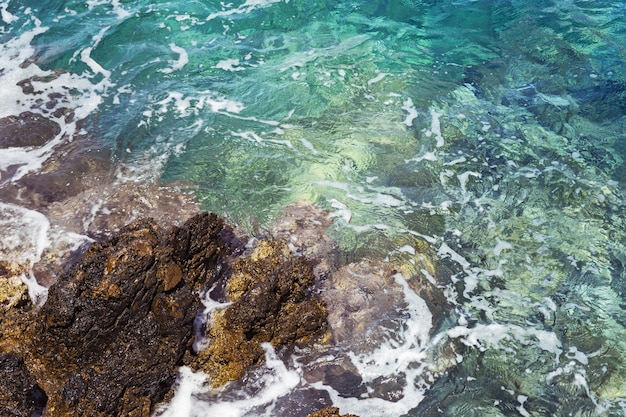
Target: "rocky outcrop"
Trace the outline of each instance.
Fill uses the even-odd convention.
[[[14,322],[4,319],[2,351],[21,357],[48,398],[44,416],[149,416],[156,403],[164,399],[176,377],[176,371],[193,340],[193,323],[200,305],[196,290],[219,277],[221,261],[229,249],[221,235],[228,232],[221,218],[206,213],[195,216],[181,227],[164,233],[152,220],[138,221],[124,228],[112,239],[92,245],[82,259],[69,268],[49,290],[48,300],[41,310]],[[21,326],[25,327],[25,332],[8,331]]]
[[[0,317],[0,367],[7,392],[19,391],[24,394],[14,402],[6,402],[16,415],[32,415],[35,406],[47,416],[149,416],[157,403],[167,398],[181,364],[190,363],[211,376],[211,384],[217,386],[242,377],[249,366],[261,363],[264,356],[262,343],[272,343],[275,347],[301,345],[326,335],[326,306],[312,295],[312,288],[315,278],[312,265],[305,257],[293,255],[286,244],[276,241],[262,241],[249,257],[235,258],[240,246],[231,229],[217,215],[205,213],[194,216],[183,225],[164,232],[151,218],[137,221],[123,228],[109,240],[93,243],[81,259],[66,270],[49,290],[47,302],[38,310],[16,303]],[[210,287],[217,288],[230,304],[214,315],[207,331],[210,346],[196,355],[191,348],[194,338],[194,322],[201,306],[198,294]]]
[[[306,345],[303,378],[310,383],[321,382],[346,397],[373,396],[387,398],[396,391],[394,385],[375,382],[366,384],[345,352],[368,353],[395,332],[406,316],[405,288],[394,278],[398,272],[389,261],[361,260],[337,268],[331,263],[334,244],[325,232],[330,222],[327,214],[310,204],[300,203],[286,208],[283,216],[272,230],[273,238],[257,242],[246,256],[238,256],[246,250],[234,231],[213,214],[198,214],[180,226],[164,231],[157,220],[139,220],[123,228],[106,241],[93,243],[83,257],[64,272],[50,289],[47,303],[38,310],[19,300],[0,317],[0,352],[13,361],[1,371],[9,386],[26,393],[15,407],[30,416],[33,406],[43,410],[43,416],[149,416],[160,401],[167,400],[179,366],[184,364],[209,375],[209,384],[216,387],[243,377],[249,369],[265,360],[264,344],[271,343],[282,357],[293,347]],[[202,306],[197,295],[208,289],[219,308],[213,310],[203,329],[206,340],[194,340],[194,323],[199,324],[197,313]],[[406,281],[415,292],[426,289],[424,281],[415,276]],[[436,277],[434,266],[418,260],[419,268]],[[25,383],[7,377],[8,373],[18,375],[23,369]],[[0,278],[11,275],[8,265],[0,265]],[[314,415],[338,415],[338,410],[327,408]],[[332,349],[335,361],[317,361]],[[330,403],[328,398],[317,406]]]
[[[264,356],[262,343],[271,343],[274,347],[291,346],[310,342],[325,333],[327,312],[324,304],[315,298],[311,293],[314,277],[312,265],[306,258],[292,255],[286,244],[278,241],[262,241],[250,257],[237,259],[233,267],[233,273],[226,285],[227,300],[233,304],[213,314],[207,333],[209,340],[209,346],[190,362],[191,366],[208,374],[212,385],[217,387],[227,382],[241,378],[249,366],[260,364]]]
[[[35,146],[42,146],[61,132],[60,126],[55,122],[33,112],[24,112],[17,116],[10,116],[0,119],[0,148]]]

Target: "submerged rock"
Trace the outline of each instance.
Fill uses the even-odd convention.
[[[272,226],[271,233],[276,239],[286,242],[293,253],[298,255],[305,256],[312,262],[315,276],[322,279],[328,276],[335,265],[337,244],[328,234],[328,228],[333,224],[333,219],[326,211],[310,202],[301,200],[284,208]]]
[[[327,311],[324,303],[312,296],[311,291],[314,280],[313,268],[306,258],[292,255],[285,243],[276,241],[262,241],[249,258],[239,258],[233,266],[233,273],[226,285],[226,295],[230,305],[214,314],[207,332],[209,346],[190,362],[192,366],[208,374],[211,378],[211,384],[216,387],[242,377],[248,367],[260,364],[265,354],[261,345],[268,342],[276,347],[303,344],[322,336],[325,332]]]
[[[29,112],[24,112],[17,116],[9,116],[0,119],[0,148],[37,146],[41,146],[58,135],[61,131],[60,126],[55,122],[35,113]]]
[[[118,231],[125,225],[140,218],[151,217],[160,227],[178,226],[200,211],[200,206],[193,197],[173,188],[165,187],[150,183],[124,182],[116,181],[109,184],[105,183],[58,202],[51,203],[47,208],[46,213],[51,222],[61,226],[65,230],[75,233],[88,235],[94,237],[110,237]]]

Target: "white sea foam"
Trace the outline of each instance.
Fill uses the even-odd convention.
[[[246,69],[240,66],[240,61],[237,59],[227,59],[225,60],[220,61],[212,68],[223,69],[221,70],[232,71],[241,71]]]
[[[0,244],[0,260],[8,264],[23,268],[25,272],[21,275],[22,281],[28,285],[30,297],[35,304],[43,304],[47,296],[47,289],[39,285],[32,271],[33,266],[40,260],[45,249],[49,247],[51,243],[48,234],[50,224],[47,218],[41,213],[12,204],[0,202],[0,229],[3,235]]]
[[[238,132],[230,131],[230,134],[235,137],[240,137],[254,143],[260,144],[265,140],[255,132],[253,131],[248,131]]]
[[[201,299],[204,309],[196,318],[195,323],[195,334],[193,347],[194,351],[198,352],[208,347],[208,341],[203,330],[204,324],[208,322],[207,326],[210,326],[212,313],[227,307],[233,303],[229,302],[223,303],[214,300],[209,296],[215,288],[215,285],[203,295]]]
[[[299,138],[298,140],[301,142],[304,147],[310,150],[313,155],[318,155],[319,153],[315,148],[311,142],[304,138]]]
[[[466,158],[463,156],[448,162],[446,162],[442,165],[446,166],[450,166],[467,162]]]
[[[435,146],[438,148],[442,147],[445,143],[442,135],[441,128],[440,117],[443,115],[432,108],[430,112],[431,116],[431,126],[430,130],[426,131],[425,134],[428,137],[434,135],[436,140]]]
[[[24,99],[22,89],[17,83],[22,80],[37,76],[52,76],[52,71],[42,71],[35,65],[31,64],[25,68],[21,68],[20,65],[33,55],[35,51],[31,44],[34,37],[46,32],[48,28],[37,25],[35,28],[9,40],[8,42],[0,45],[0,68],[4,69],[0,73],[0,83],[2,87],[0,90],[0,102],[3,104],[0,107],[0,118],[12,115],[17,115],[22,112],[28,110],[28,106],[24,105],[23,101]]]
[[[315,388],[326,390],[329,394],[333,404],[341,409],[363,416],[375,416],[388,415],[392,416],[403,415],[420,403],[424,397],[425,390],[430,386],[429,379],[428,350],[430,346],[428,334],[432,325],[432,315],[423,299],[417,296],[410,288],[402,274],[398,273],[393,276],[396,283],[402,287],[407,305],[405,313],[406,318],[400,330],[396,333],[397,339],[384,342],[370,352],[358,354],[349,351],[350,360],[356,367],[365,384],[371,384],[382,378],[392,382],[398,375],[404,374],[406,382],[400,382],[393,393],[393,401],[372,397],[346,398],[330,387],[320,382],[312,384]]]
[[[179,55],[178,60],[172,60],[168,61],[170,67],[159,70],[164,73],[171,73],[178,70],[182,69],[189,61],[189,57],[187,52],[184,48],[180,47],[173,43],[170,43],[169,46],[171,50]]]
[[[195,373],[185,367],[180,368],[175,394],[171,402],[156,412],[156,416],[163,417],[204,417],[209,416],[232,417],[242,417],[259,406],[263,406],[267,408],[265,415],[272,415],[272,405],[276,399],[289,394],[302,380],[301,374],[298,370],[288,369],[284,363],[278,358],[271,344],[265,343],[261,345],[265,352],[265,362],[252,374],[248,374],[248,382],[256,387],[254,395],[243,393],[224,400],[212,399],[202,400],[202,395],[212,391],[205,384],[208,378],[200,373]],[[227,385],[219,390],[228,389]]]
[[[180,367],[177,379],[174,398],[170,401],[166,408],[157,411],[157,415],[163,417],[185,417],[195,415],[192,413],[193,407],[193,395],[206,391],[204,384],[207,380],[207,376],[201,373],[194,373],[189,367]]]
[[[84,119],[92,113],[102,102],[102,96],[112,85],[109,78],[110,73],[89,57],[93,46],[98,44],[106,30],[104,29],[92,38],[93,44],[79,52],[83,61],[87,64],[93,73],[86,72],[82,74],[58,73],[42,70],[35,64],[23,65],[36,51],[31,45],[34,37],[48,31],[35,19],[35,27],[1,45],[0,50],[0,83],[3,87],[0,91],[0,118],[20,114],[27,111],[38,113],[58,124],[61,129],[60,133],[40,147],[8,148],[0,151],[0,170],[6,171],[9,166],[19,167],[11,177],[1,179],[16,181],[29,173],[38,171],[60,143],[67,139],[71,139],[76,130],[76,121]],[[53,116],[54,108],[41,108],[42,95],[49,96],[54,93],[62,97],[57,106],[70,107],[74,112],[74,121],[67,123],[63,115],[57,117]],[[18,82],[29,79],[35,93],[26,96]],[[101,79],[95,84],[91,80],[96,74],[102,74]],[[68,91],[72,91],[72,96],[68,97]]]
[[[39,260],[44,250],[50,243],[47,237],[47,233],[50,226],[48,219],[42,214],[36,211],[27,209],[16,205],[0,202],[0,227],[3,231],[3,238],[0,242],[0,255],[5,261],[12,262],[23,265],[33,264]]]
[[[440,247],[438,251],[438,255],[443,258],[446,257],[450,257],[454,261],[460,265],[464,270],[469,270],[470,264],[467,260],[451,248],[444,242],[443,242]]]
[[[90,11],[91,10],[98,6],[105,5],[110,5],[112,8],[112,12],[118,15],[118,18],[123,19],[128,17],[132,15],[129,11],[125,10],[120,3],[120,0],[87,0],[86,3]]]
[[[186,95],[180,92],[174,91],[170,91],[165,98],[156,103],[158,106],[157,111],[161,118],[172,109],[178,117],[187,117],[193,115],[199,115],[200,111],[206,108],[211,112],[229,115],[241,112],[245,107],[241,102],[235,101],[209,91],[201,91],[198,95],[194,96]],[[148,125],[153,114],[149,111],[146,122]]]
[[[414,247],[409,245],[405,245],[397,249],[398,252],[403,253],[407,253],[413,255],[415,255],[416,252]]]
[[[433,162],[438,160],[438,153],[435,151],[428,151],[430,152],[425,152],[423,155],[413,158],[405,160],[406,163],[415,162],[420,162],[425,160],[427,161],[431,161]]]
[[[494,255],[499,256],[503,250],[508,250],[513,248],[512,244],[508,242],[504,241],[497,237],[496,238],[496,246],[493,250]]]
[[[477,172],[471,171],[467,171],[457,175],[457,177],[459,181],[462,193],[465,195],[467,194],[467,184],[470,176],[477,177],[475,178],[480,178],[481,174]]]
[[[532,328],[526,328],[512,324],[490,323],[492,324],[477,324],[473,327],[469,328],[462,326],[453,327],[447,331],[447,335],[451,338],[460,338],[461,342],[466,345],[484,351],[488,349],[498,349],[506,351],[514,352],[514,347],[504,342],[522,343],[526,345],[533,344],[544,350],[554,355],[554,363],[558,365],[560,356],[562,352],[561,343],[556,334],[549,331]]]
[[[517,408],[518,412],[524,417],[531,417],[531,415],[524,407],[524,403],[528,400],[528,396],[522,395],[517,395],[517,400],[520,404]]]
[[[406,204],[404,200],[395,196],[391,195],[391,193],[397,193],[401,197],[401,192],[398,188],[390,187],[383,187],[367,190],[360,186],[353,187],[348,183],[338,181],[320,180],[314,182],[315,184],[338,189],[345,191],[347,198],[365,204],[367,204],[379,207],[402,207]],[[382,189],[386,192],[378,192],[377,189]]]
[[[378,193],[372,198],[371,203],[377,206],[398,207],[403,205],[404,203],[403,201],[388,194]]]
[[[93,49],[97,46],[102,39],[104,35],[110,28],[110,26],[107,26],[99,31],[99,33],[93,37],[94,43],[90,46],[82,50],[80,54],[81,56],[81,60],[86,64],[87,64],[94,74],[102,74],[106,78],[110,78],[111,72],[105,69],[91,57],[91,53]]]
[[[5,23],[10,24],[20,19],[16,16],[10,13],[7,9],[9,2],[8,0],[5,1],[4,0],[0,6],[0,12],[2,19]]]
[[[218,12],[212,13],[206,18],[207,21],[212,20],[219,17],[225,17],[237,14],[243,14],[248,13],[258,8],[263,8],[271,6],[274,3],[282,2],[284,0],[246,0],[246,2],[240,6],[232,9],[223,10]]]
[[[403,105],[402,110],[404,110],[408,113],[404,121],[404,124],[410,128],[413,124],[414,119],[418,116],[418,113],[415,107],[411,98],[407,98],[404,102]]]
[[[368,80],[366,84],[371,85],[379,82],[385,78],[385,76],[390,75],[386,73],[380,73],[375,77],[373,78]]]
[[[345,223],[349,223],[352,217],[352,212],[349,210],[347,205],[335,199],[330,199],[331,206],[337,210],[330,212],[328,216],[330,218],[335,218],[337,217],[343,219]]]

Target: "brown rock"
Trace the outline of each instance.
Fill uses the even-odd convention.
[[[220,235],[225,229],[222,219],[212,214],[205,213],[196,216],[179,228],[175,228],[169,233],[164,232],[151,220],[138,221],[124,228],[110,240],[93,244],[80,261],[70,267],[50,289],[47,302],[40,310],[21,320],[11,315],[2,317],[0,351],[13,353],[22,357],[48,398],[44,416],[149,416],[156,403],[163,400],[175,379],[176,371],[193,340],[193,325],[200,303],[194,290],[218,276],[223,256],[229,251]],[[21,327],[22,331],[11,331]]]
[[[210,340],[209,347],[198,354],[191,364],[209,375],[213,386],[220,386],[227,382],[241,378],[248,367],[260,363],[263,358],[263,350],[260,344],[268,342],[277,347],[307,343],[324,334],[326,327],[326,318],[327,312],[324,304],[310,295],[314,279],[312,266],[305,258],[291,255],[285,243],[262,241],[250,257],[238,259],[233,266],[233,274],[225,287],[231,305],[214,314],[211,325],[207,331],[207,335]]]
[[[56,123],[38,114],[30,112],[24,112],[17,116],[10,116],[0,119],[0,148],[37,146],[41,146],[58,135],[61,131],[60,126]]]
[[[27,306],[30,304],[30,299],[28,293],[28,287],[22,281],[18,275],[20,272],[16,271],[17,265],[9,265],[4,262],[0,262],[0,312],[5,312],[13,308],[19,308]]]

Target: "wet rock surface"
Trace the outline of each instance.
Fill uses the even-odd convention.
[[[24,112],[17,116],[11,116],[0,119],[0,148],[35,146],[41,146],[53,138],[61,132],[60,126],[56,123],[38,114],[30,112]]]
[[[160,227],[179,226],[201,210],[198,203],[178,187],[165,186],[154,181],[130,181],[131,175],[115,163],[111,145],[98,135],[98,116],[77,120],[67,98],[56,93],[49,95],[33,90],[30,79],[20,82],[26,94],[41,95],[41,107],[0,119],[0,149],[7,149],[4,160],[0,162],[0,220],[4,233],[0,248],[0,263],[13,264],[27,272],[32,269],[39,283],[45,287],[52,285],[58,278],[65,265],[76,260],[76,253],[81,254],[92,241],[110,238],[124,226],[141,218],[153,218]],[[56,72],[50,79],[60,76]],[[11,152],[18,156],[14,159]]]
[[[26,367],[22,359],[16,356],[8,354],[0,354],[0,415],[7,417],[32,417],[36,412],[40,412],[45,405],[46,399],[45,394],[38,385],[34,376]]]
[[[393,277],[398,271],[388,262],[363,260],[336,268],[332,254],[336,246],[326,232],[331,221],[327,213],[312,204],[301,202],[287,208],[272,230],[273,239],[257,241],[246,256],[240,256],[244,246],[237,234],[213,214],[200,214],[168,230],[159,225],[166,220],[138,220],[123,228],[109,239],[94,243],[78,261],[63,273],[50,289],[47,303],[39,310],[18,303],[0,318],[0,353],[13,355],[33,377],[43,396],[38,397],[45,416],[97,416],[122,415],[149,416],[159,402],[167,400],[179,366],[185,364],[210,376],[209,382],[214,388],[243,377],[251,367],[261,364],[265,358],[263,344],[271,343],[283,357],[295,347],[310,356],[311,362],[305,361],[305,380],[332,386],[341,396],[356,397],[367,394],[367,388],[348,355],[337,355],[333,361],[315,362],[330,351],[370,351],[379,341],[393,334],[404,303],[403,293]],[[222,305],[204,325],[208,348],[193,352],[194,322],[201,307],[198,295],[209,288]],[[426,288],[423,281],[413,276],[408,283],[417,293]],[[320,415],[338,415],[330,408]],[[331,399],[324,399],[317,406],[329,405]],[[420,262],[420,269],[431,269],[426,263]],[[372,332],[371,322],[379,323]]]
[[[248,367],[260,364],[264,356],[262,343],[271,343],[274,347],[290,346],[308,343],[324,335],[327,312],[324,303],[316,299],[311,293],[314,277],[312,265],[306,258],[292,255],[285,243],[277,241],[262,241],[250,257],[237,259],[233,267],[233,273],[226,285],[226,299],[233,304],[213,314],[207,333],[209,346],[190,362],[191,366],[208,374],[211,378],[211,384],[216,387],[242,377]]]
[[[175,379],[177,366],[181,365],[184,353],[190,348],[193,336],[193,325],[200,303],[195,291],[207,282],[217,279],[220,272],[220,262],[229,249],[220,234],[227,232],[222,220],[213,214],[204,213],[194,217],[181,227],[164,232],[151,220],[138,221],[122,229],[118,235],[107,241],[93,244],[80,261],[70,267],[50,289],[47,303],[39,310],[14,321],[4,317],[2,351],[22,357],[48,398],[44,416],[101,416],[124,415],[148,416],[156,403],[164,399]],[[26,328],[23,336],[13,330],[21,326]]]

